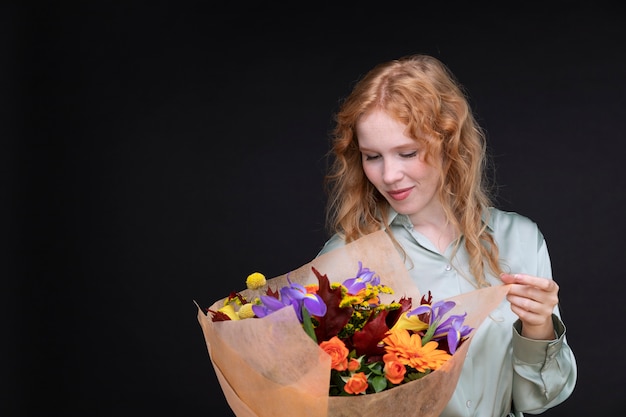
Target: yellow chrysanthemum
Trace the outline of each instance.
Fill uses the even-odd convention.
[[[252,309],[252,303],[245,303],[247,304],[243,304],[237,313],[240,319],[244,319],[251,318],[255,317],[255,314]]]
[[[439,343],[431,341],[422,346],[421,337],[417,334],[410,334],[406,329],[391,330],[383,341],[386,352],[396,354],[400,362],[411,367],[420,372],[425,372],[428,370],[435,370],[441,367],[452,356],[443,350],[437,349]]]
[[[247,277],[246,282],[247,288],[252,290],[256,290],[266,285],[266,277],[262,274],[258,272],[254,272]]]

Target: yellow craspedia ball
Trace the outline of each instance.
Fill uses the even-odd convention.
[[[242,305],[238,312],[238,315],[240,319],[244,319],[251,318],[255,317],[255,313],[252,309],[252,303],[247,303]]]
[[[248,289],[255,290],[261,288],[266,285],[266,279],[264,275],[258,272],[254,272],[248,276],[246,280],[246,284]]]

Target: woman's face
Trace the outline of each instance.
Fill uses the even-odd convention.
[[[436,194],[439,182],[440,174],[436,167],[425,161],[425,146],[404,134],[406,126],[393,119],[380,109],[364,115],[358,122],[356,128],[359,148],[361,152],[363,169],[365,174],[369,180],[386,199],[395,211],[401,214],[408,215],[415,224],[434,216],[441,216],[442,206]]]

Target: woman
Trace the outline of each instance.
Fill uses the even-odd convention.
[[[485,174],[486,162],[485,135],[475,120],[462,87],[443,63],[428,55],[414,55],[378,65],[362,78],[342,104],[337,115],[331,152],[332,163],[326,178],[328,189],[328,223],[332,236],[322,249],[321,254],[382,228],[387,231],[403,255],[412,278],[422,291],[431,291],[434,299],[442,299],[490,285],[513,284],[506,299],[479,328],[475,334],[456,389],[442,416],[522,416],[524,412],[537,414],[563,402],[573,391],[577,376],[576,361],[567,342],[558,306],[558,285],[553,279],[546,243],[536,224],[524,216],[493,207]]]

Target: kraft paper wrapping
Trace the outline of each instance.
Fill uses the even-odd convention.
[[[197,317],[203,331],[210,359],[227,402],[237,417],[378,417],[385,415],[425,417],[437,417],[447,404],[455,388],[474,334],[486,317],[500,304],[508,291],[508,284],[482,289],[450,298],[457,303],[451,314],[468,313],[464,323],[474,328],[469,338],[441,368],[422,378],[378,393],[346,397],[328,397],[330,373],[330,358],[303,330],[292,308],[284,308],[265,317],[235,321],[212,322],[210,317],[199,307]],[[411,279],[398,252],[384,231],[379,231],[325,254],[289,273],[267,280],[272,291],[288,284],[287,279],[304,284],[318,284],[311,267],[315,267],[321,274],[326,274],[330,282],[340,282],[355,275],[360,261],[380,276],[381,282],[393,289],[395,294],[381,294],[381,303],[387,303],[405,296],[413,299],[413,308],[419,304],[422,295]],[[210,307],[214,312],[223,306],[223,297]],[[248,289],[240,291],[245,297],[250,294]]]

